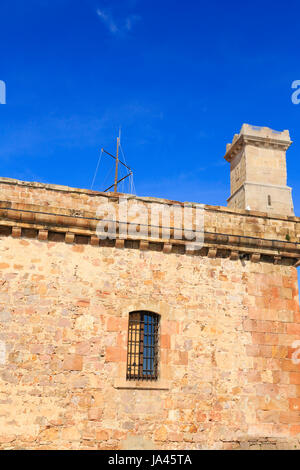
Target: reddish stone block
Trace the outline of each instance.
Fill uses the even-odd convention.
[[[122,349],[119,347],[114,347],[108,346],[110,347],[106,347],[106,349],[105,358],[106,362],[125,362],[127,358],[127,355],[126,350]]]
[[[297,310],[294,314],[294,323],[300,323],[300,312],[298,311]]]
[[[285,333],[286,329],[286,325],[282,322],[272,321],[265,321],[257,319],[253,319],[247,318],[249,319],[244,320],[243,325],[245,331],[250,331],[275,334]]]
[[[246,345],[246,351],[248,356],[253,357],[262,357],[269,358],[273,357],[272,354],[272,346],[266,345],[259,345],[253,344],[255,345]]]
[[[257,371],[255,371],[249,370],[247,373],[247,379],[249,383],[257,383],[261,381],[261,373]]]
[[[164,349],[170,349],[171,345],[171,343],[170,336],[166,334],[165,335],[161,335],[161,348]]]
[[[290,359],[282,359],[281,362],[281,367],[283,371],[292,372],[300,372],[300,364],[296,364]]]
[[[170,350],[168,349],[162,349],[161,352],[160,356],[161,360],[161,363],[164,364],[169,364],[170,362]]]
[[[281,359],[282,358],[286,358],[288,355],[288,348],[283,346],[272,346],[272,357],[275,358]]]
[[[294,425],[290,426],[290,435],[294,437],[295,436],[296,436],[300,435],[300,425]]]
[[[127,332],[128,324],[128,320],[124,318],[116,317],[109,317],[107,321],[107,331],[114,332]]]
[[[290,398],[289,401],[289,406],[292,411],[300,411],[300,398]]]
[[[289,412],[284,412],[280,413],[280,423],[285,424],[294,424],[298,425],[300,421],[300,412],[294,411],[287,411]]]
[[[65,357],[63,364],[63,369],[66,370],[81,371],[82,369],[83,364],[83,360],[82,356],[74,354],[70,354]]]
[[[99,421],[101,418],[103,414],[103,410],[98,408],[90,408],[88,412],[88,419],[92,421]]]
[[[250,331],[248,332],[257,331],[256,321],[251,319],[247,319],[243,321],[243,327],[244,331]]]
[[[109,434],[108,432],[103,430],[98,430],[100,431],[96,431],[96,440],[99,441],[107,441],[109,438]]]
[[[170,321],[166,320],[167,321],[162,321],[161,326],[161,335],[166,334],[171,335],[180,333],[179,332],[179,322],[174,321]]]
[[[300,323],[289,323],[287,326],[287,334],[298,336],[300,340]]]
[[[278,334],[266,333],[253,332],[252,337],[253,344],[268,345],[277,345],[278,343]]]
[[[175,363],[175,364],[180,365],[187,365],[188,363],[188,352],[182,351],[178,351],[178,358]]]
[[[252,332],[252,340],[253,344],[259,345],[260,344],[264,344],[264,340],[265,334],[263,333],[254,332],[253,334]]]
[[[279,337],[277,333],[273,334],[274,333],[265,333],[264,339],[265,343],[265,344],[272,345],[277,345],[279,341]]]
[[[259,345],[246,345],[246,352],[249,357],[256,357],[260,356],[260,350]]]

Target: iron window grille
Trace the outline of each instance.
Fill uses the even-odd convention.
[[[129,313],[128,341],[127,364],[127,380],[157,380],[158,376],[158,344],[159,322],[160,316],[154,313],[145,311],[139,311]]]

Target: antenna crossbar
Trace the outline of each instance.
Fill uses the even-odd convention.
[[[124,160],[126,161],[124,153],[122,149],[120,139],[121,141],[121,128],[119,131],[119,135],[117,139],[117,143],[116,156],[115,156],[104,149],[102,147],[101,152],[101,156],[104,152],[106,154],[115,160],[115,173],[114,182],[111,186],[104,190],[104,192],[105,192],[109,191],[113,186],[114,188],[114,193],[117,193],[118,189],[118,184],[127,178],[133,176],[133,172],[132,170],[127,164],[120,160],[119,155],[119,150],[121,150],[123,157]],[[118,175],[119,171],[119,163],[126,168],[129,172],[128,174],[120,179],[117,178],[121,175]],[[131,185],[133,184],[132,177],[131,179]],[[94,179],[93,182],[94,184]]]
[[[111,185],[111,186],[103,191],[104,192],[106,192],[117,184],[124,180],[125,179],[133,174],[131,171],[129,174],[119,180],[115,183]]]
[[[115,156],[111,154],[104,149],[102,147],[101,151],[105,153],[112,157],[113,159],[117,160]],[[132,169],[120,160],[118,160],[120,164],[121,163],[124,166],[129,170],[132,171]]]

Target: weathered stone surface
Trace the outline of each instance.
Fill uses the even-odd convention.
[[[44,241],[22,234],[23,238],[2,234],[0,241],[0,448],[99,449],[143,448],[176,449],[300,448],[300,365],[292,359],[300,339],[300,317],[298,295],[297,272],[285,256],[278,256],[276,263],[265,260],[263,242],[276,239],[285,244],[287,232],[295,244],[300,238],[300,221],[296,218],[279,217],[205,206],[205,223],[211,251],[192,256],[172,247],[164,240],[160,250],[150,251],[148,241],[139,249],[139,241],[119,249],[112,244],[95,243],[95,227],[83,228],[92,237],[87,241],[77,227],[76,237],[70,227],[66,241],[63,216],[66,207],[72,211],[70,226],[76,222],[76,213],[95,212],[100,200],[113,197],[100,193],[28,183],[0,180],[1,201],[10,201],[21,209],[25,191],[29,204],[49,204],[56,209],[55,238],[52,229]],[[126,381],[128,314],[137,310],[148,310],[160,314],[159,379],[148,386]],[[231,246],[238,243],[240,235],[249,237],[248,247],[252,248],[248,257],[240,258],[240,246],[234,250]],[[211,246],[217,234],[224,234],[219,239],[222,249]],[[252,262],[250,253],[262,256]],[[255,247],[249,246],[253,237],[257,240]],[[7,217],[3,215],[0,223],[7,224]]]
[[[72,245],[57,243],[50,245],[32,239],[25,247],[19,239],[1,238],[1,250],[5,250],[9,266],[18,261],[24,268],[19,271],[3,285],[1,295],[4,303],[8,293],[14,299],[6,313],[0,331],[8,354],[0,366],[0,420],[1,448],[14,447],[38,448],[45,443],[50,448],[84,447],[86,439],[85,425],[89,427],[89,441],[96,445],[105,442],[112,448],[128,448],[133,429],[155,448],[197,448],[200,438],[202,448],[214,448],[217,442],[220,448],[239,447],[241,432],[245,443],[254,442],[266,447],[268,438],[274,440],[274,446],[284,445],[277,437],[286,438],[287,445],[295,445],[299,420],[300,368],[290,360],[293,342],[300,337],[299,323],[294,321],[298,312],[296,271],[293,267],[246,262],[196,257],[126,249],[85,247],[84,254],[72,251]],[[114,389],[115,379],[125,377],[121,365],[126,363],[126,344],[128,313],[138,306],[161,314],[160,361],[160,377],[168,382],[167,390]],[[45,278],[48,291],[38,293]],[[156,280],[157,272],[164,273],[163,280]],[[152,280],[145,289],[144,279]],[[1,273],[9,277],[10,268]],[[169,308],[162,307],[163,298]],[[123,430],[118,438],[116,430]],[[32,436],[30,443],[26,440],[28,435]]]

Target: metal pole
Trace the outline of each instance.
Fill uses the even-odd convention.
[[[118,136],[117,141],[117,146],[116,161],[115,176],[114,189],[114,193],[117,193],[118,174],[118,170],[119,156],[119,140],[120,138]]]

